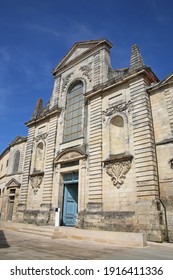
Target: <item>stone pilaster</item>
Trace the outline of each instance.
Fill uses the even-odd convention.
[[[61,76],[57,76],[59,77],[55,77],[54,86],[51,99],[50,100],[50,108],[55,107],[53,106],[58,106],[59,98],[60,90]]]
[[[89,191],[88,195],[89,199],[89,203],[102,203],[102,99],[101,95],[98,95],[98,96],[91,98],[90,102],[89,123],[89,177]]]
[[[49,131],[47,139],[46,156],[45,162],[44,177],[43,199],[43,203],[51,203],[52,199],[52,189],[53,179],[53,175],[54,169],[53,171],[54,166],[53,161],[54,163],[55,150],[56,136],[57,130],[57,126],[58,118],[59,117],[55,116],[51,118],[49,124]]]
[[[95,55],[94,58],[94,86],[100,84],[100,53],[99,53]]]
[[[31,161],[32,157],[33,143],[35,131],[35,127],[33,125],[30,129],[29,127],[28,138],[26,147],[26,151],[24,165],[23,177],[21,187],[20,197],[20,201],[19,203],[23,205],[24,203],[25,205],[27,201],[28,187],[30,171]]]
[[[171,132],[173,135],[173,96],[171,96],[170,90],[165,90],[165,99],[168,113],[169,117]]]
[[[130,91],[131,99],[133,106],[132,114],[133,128],[134,150],[134,158],[136,174],[137,202],[137,209],[136,213],[138,217],[139,230],[148,233],[148,240],[155,241],[161,241],[163,238],[163,226],[161,225],[160,218],[161,212],[159,198],[159,192],[157,175],[157,165],[154,136],[151,111],[149,98],[147,93],[145,89],[147,85],[147,81],[143,78],[137,80],[130,83]]]

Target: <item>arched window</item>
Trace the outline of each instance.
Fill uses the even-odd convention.
[[[15,173],[17,173],[19,169],[20,156],[20,152],[21,151],[17,150],[14,155],[13,164],[13,168],[12,172]]]
[[[42,142],[41,142],[37,145],[35,157],[34,171],[42,171],[43,167],[44,153],[44,149],[43,149],[44,147]]]
[[[118,115],[114,117],[113,117],[110,122],[110,153],[113,154],[119,154],[125,152],[125,140],[124,125],[124,121],[122,117]]]
[[[66,142],[74,140],[79,138],[82,137],[82,117],[83,97],[83,84],[80,80],[79,82],[75,83],[70,89],[67,95],[66,112],[65,117],[64,136],[64,142]]]

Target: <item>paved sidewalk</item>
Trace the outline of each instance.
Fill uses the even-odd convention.
[[[25,259],[34,260],[92,260],[102,260],[100,259],[110,260],[173,260],[173,244],[164,243],[160,244],[148,242],[148,246],[141,248],[119,246],[99,243],[84,241],[78,241],[66,239],[56,239],[52,240],[51,238],[43,236],[43,237],[32,234],[6,230],[0,230],[0,260],[27,260]]]

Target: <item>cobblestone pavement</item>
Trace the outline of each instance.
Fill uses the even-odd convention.
[[[80,241],[65,239],[52,239],[48,237],[44,237],[31,234],[5,230],[5,231],[0,230],[0,260],[68,260],[99,260],[103,259],[108,260],[173,260],[173,244],[164,243],[162,244],[153,243],[149,242],[147,247],[142,248],[118,246],[110,244],[97,243],[85,241]]]

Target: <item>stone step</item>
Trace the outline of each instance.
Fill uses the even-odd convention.
[[[0,230],[7,230],[23,232],[30,234],[34,234],[36,235],[48,237],[54,239],[68,239],[84,241],[89,241],[103,243],[112,244],[122,246],[132,246],[143,247],[147,246],[146,235],[142,233],[122,232],[104,231],[85,229],[81,229],[73,227],[67,227],[63,226],[59,227],[51,226],[39,226],[31,224],[18,223],[8,222],[0,222]]]
[[[104,231],[92,230],[80,229],[72,227],[57,227],[59,228],[55,228],[52,239],[61,238],[73,239],[77,240],[90,241],[117,245],[128,246],[132,246],[143,247],[147,246],[146,235],[142,233],[122,232]]]
[[[45,236],[48,236],[52,238],[54,229],[54,226],[39,226],[32,224],[19,223],[7,222],[0,222],[0,229],[4,229],[9,230],[23,232],[33,234]]]
[[[30,233],[28,234],[33,234],[41,236],[45,236],[50,237],[52,238],[53,234],[53,230],[49,230],[49,231],[41,229],[40,230],[38,229],[39,230],[33,229],[25,229],[21,228],[20,230],[19,228],[19,232]]]

